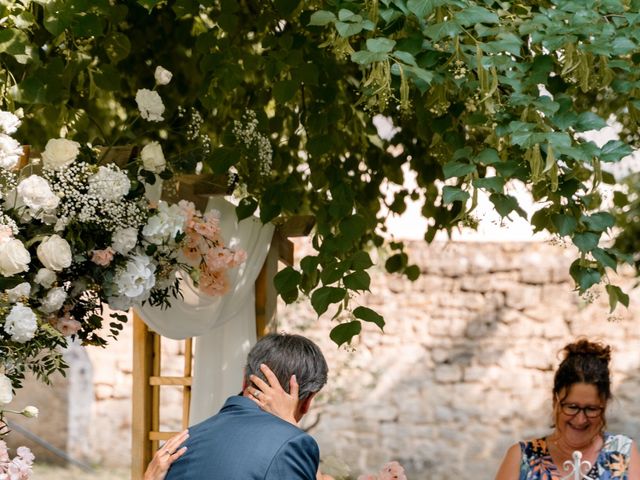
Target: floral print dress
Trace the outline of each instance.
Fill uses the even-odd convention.
[[[628,436],[605,433],[603,446],[592,469],[588,473],[586,478],[597,480],[608,480],[615,479],[628,480],[627,469],[629,464],[632,441]],[[532,441],[520,442],[522,454],[519,480],[560,480],[571,472],[560,469],[554,464],[545,438],[541,438]]]

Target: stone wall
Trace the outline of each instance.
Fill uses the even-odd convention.
[[[304,424],[319,441],[323,457],[335,463],[349,464],[354,475],[366,472],[374,473],[384,462],[394,459],[403,463],[411,480],[439,478],[492,479],[507,447],[519,439],[546,433],[550,422],[550,387],[561,347],[581,334],[607,342],[615,348],[613,361],[614,399],[608,417],[610,428],[640,439],[640,364],[639,293],[632,293],[632,308],[610,317],[604,293],[589,303],[574,294],[567,269],[573,258],[572,251],[542,243],[443,243],[427,246],[421,242],[409,245],[411,258],[421,267],[422,275],[415,283],[379,272],[373,274],[372,292],[355,301],[384,313],[387,323],[384,334],[369,324],[351,347],[337,349],[327,336],[333,324],[328,318],[318,321],[306,303],[279,307],[281,330],[306,334],[320,343],[330,362],[330,379]],[[126,465],[130,462],[131,394],[131,331],[126,328],[120,340],[105,349],[87,349],[93,368],[93,395],[87,401],[76,403],[72,410],[92,416],[84,451],[76,450],[87,462],[116,466]],[[161,399],[164,429],[178,429],[181,410],[179,389],[164,389]],[[182,365],[181,342],[164,341],[165,374],[177,375]],[[628,286],[632,278],[621,279]]]

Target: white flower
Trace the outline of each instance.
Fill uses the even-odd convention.
[[[141,152],[141,158],[143,163],[144,169],[156,173],[162,172],[166,166],[166,161],[160,144],[154,141],[146,145],[143,148]]]
[[[118,295],[126,297],[135,302],[140,303],[148,298],[149,293],[155,284],[155,265],[148,256],[140,254],[130,257],[125,267],[119,270],[115,276],[113,282],[118,290]]]
[[[4,329],[7,334],[11,335],[11,340],[20,343],[25,343],[33,338],[37,329],[37,318],[33,311],[29,308],[18,302],[12,309],[5,319]]]
[[[149,218],[142,231],[143,237],[149,242],[158,245],[171,243],[175,238],[177,234],[184,231],[184,226],[185,218],[182,211],[178,205],[173,203],[170,208],[166,202],[160,200],[157,214]]]
[[[48,182],[43,178],[37,175],[31,175],[19,183],[17,189],[17,199],[16,208],[25,205],[34,213],[38,212],[47,213],[53,211],[58,206],[60,199],[52,190]]]
[[[23,150],[20,144],[14,139],[5,134],[0,133],[0,167],[10,170],[16,167],[20,159],[23,154]]]
[[[112,243],[111,247],[117,252],[124,255],[130,251],[136,246],[138,239],[138,232],[136,228],[132,227],[122,228],[115,231],[112,237]]]
[[[21,123],[20,119],[12,113],[4,111],[0,111],[0,133],[4,132],[5,134],[10,135],[16,132]]]
[[[161,66],[157,66],[154,73],[155,80],[158,85],[164,85],[169,84],[173,76],[171,72]]]
[[[39,414],[39,410],[37,407],[33,406],[27,406],[22,410],[21,414],[26,417],[29,418],[37,418]]]
[[[50,169],[58,169],[66,166],[73,162],[77,157],[79,153],[80,144],[74,141],[60,138],[61,139],[50,139],[46,144],[45,149],[42,153],[43,167]]]
[[[60,287],[56,287],[48,291],[47,294],[43,300],[39,309],[45,313],[52,313],[58,311],[62,306],[67,297],[67,293],[65,292],[64,288]]]
[[[13,390],[11,381],[5,374],[0,374],[0,403],[7,404],[11,402],[13,398]]]
[[[55,272],[52,271],[46,268],[40,268],[35,276],[34,281],[39,284],[45,288],[50,288],[56,282],[57,278]]]
[[[145,120],[157,122],[163,120],[162,114],[164,113],[165,107],[160,96],[157,92],[146,89],[139,89],[136,94],[136,101],[141,115]]]
[[[9,302],[15,303],[19,300],[24,297],[29,297],[31,289],[29,282],[24,282],[11,289],[7,289],[5,292],[7,293]]]
[[[72,261],[71,249],[69,243],[59,235],[55,234],[44,239],[37,248],[37,255],[39,260],[47,269],[55,271],[60,271],[70,266]]]
[[[5,239],[0,243],[0,274],[6,277],[12,276],[18,273],[24,272],[28,270],[31,258],[29,253],[20,240],[13,238]]]
[[[89,188],[89,194],[108,201],[117,201],[122,199],[129,192],[131,185],[130,181],[127,175],[116,167],[108,168],[110,167],[100,166],[98,172],[88,178]]]

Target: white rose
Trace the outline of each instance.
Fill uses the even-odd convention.
[[[112,243],[111,247],[117,252],[123,255],[127,254],[130,251],[137,245],[138,239],[138,232],[136,228],[132,227],[127,228],[119,229],[115,231],[112,237]]]
[[[11,402],[13,398],[13,389],[11,381],[6,375],[0,373],[0,403],[7,404]]]
[[[33,406],[27,406],[22,410],[21,414],[26,417],[29,418],[37,418],[39,414],[39,410],[37,407]]]
[[[19,183],[17,189],[17,207],[24,205],[35,212],[43,211],[48,212],[55,210],[59,203],[60,199],[52,190],[48,182],[43,178],[37,175],[31,175]]]
[[[159,245],[170,243],[175,239],[176,235],[184,231],[185,216],[179,206],[175,204],[170,206],[164,201],[159,201],[158,213],[149,218],[146,224],[143,228],[142,233],[144,237],[148,242]]]
[[[141,158],[143,163],[144,169],[156,173],[162,172],[166,166],[166,161],[161,146],[158,142],[152,142],[144,146],[141,152]]]
[[[130,180],[126,174],[116,167],[111,167],[100,166],[98,172],[92,175],[88,179],[89,187],[88,191],[90,195],[109,201],[118,201],[128,194],[131,186]]]
[[[10,170],[16,167],[20,159],[23,154],[23,150],[20,144],[14,139],[4,134],[0,133],[0,167]]]
[[[146,89],[139,89],[136,94],[136,101],[141,115],[145,120],[157,122],[163,120],[162,114],[164,113],[165,107],[160,96],[157,92]]]
[[[4,111],[0,111],[0,131],[6,133],[4,134],[10,135],[16,132],[21,123],[20,119],[12,113]]]
[[[61,138],[59,139],[50,139],[46,144],[45,149],[42,153],[43,167],[50,169],[58,169],[66,166],[73,162],[79,154],[80,144],[77,142]]]
[[[46,268],[40,268],[35,276],[34,281],[40,285],[46,288],[50,288],[55,283],[57,279],[56,274],[52,271]]]
[[[41,303],[40,310],[45,313],[52,313],[58,311],[63,305],[67,297],[67,293],[65,292],[64,288],[60,287],[56,287],[48,291],[47,294]]]
[[[31,289],[29,282],[24,282],[11,289],[4,291],[7,293],[9,302],[14,303],[21,299],[25,297],[29,297]]]
[[[155,265],[147,255],[136,255],[131,257],[124,268],[118,271],[114,279],[114,283],[118,288],[118,294],[129,298],[138,302],[141,302],[147,299],[150,291],[155,284]]]
[[[70,266],[72,261],[71,249],[69,243],[59,235],[55,234],[45,238],[40,244],[37,249],[37,255],[43,266],[50,270],[56,271],[60,271]]]
[[[4,329],[7,334],[11,335],[11,340],[20,343],[25,343],[33,338],[37,329],[37,318],[33,311],[29,308],[18,302],[12,309],[5,319]]]
[[[0,244],[0,274],[6,277],[12,276],[18,273],[24,272],[28,270],[31,258],[29,253],[20,240],[13,238],[3,240]]]
[[[155,80],[158,85],[164,85],[169,84],[173,76],[171,72],[161,66],[157,66],[154,73]]]

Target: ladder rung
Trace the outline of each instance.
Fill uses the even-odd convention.
[[[178,386],[192,386],[192,377],[182,377],[174,376],[176,377],[168,376],[150,376],[149,379],[149,384],[152,386],[165,386],[169,385]]]
[[[154,441],[160,441],[167,440],[181,432],[162,432],[152,431],[150,432],[149,433],[149,440]]]

